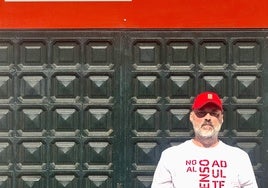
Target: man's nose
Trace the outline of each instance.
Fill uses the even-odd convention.
[[[210,121],[212,116],[210,113],[208,113],[205,115],[205,119]]]

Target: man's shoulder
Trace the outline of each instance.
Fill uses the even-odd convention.
[[[221,148],[222,146],[223,151],[230,150],[228,151],[235,153],[233,154],[244,155],[248,155],[243,149],[237,146],[229,145],[221,141],[220,146]]]

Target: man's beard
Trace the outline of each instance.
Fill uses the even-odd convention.
[[[194,127],[194,129],[195,135],[199,137],[200,138],[205,138],[203,139],[217,137],[219,133],[220,129],[220,126],[218,126],[214,127],[210,122],[206,122],[202,124],[201,127],[197,128]],[[205,130],[204,126],[209,126],[207,130],[207,127]]]

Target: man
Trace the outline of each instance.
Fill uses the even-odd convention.
[[[218,95],[212,92],[203,92],[196,97],[192,106],[192,110],[190,114],[190,118],[195,134],[194,138],[176,146],[171,147],[163,151],[155,172],[151,188],[258,188],[253,170],[248,154],[241,149],[227,145],[217,138],[223,122],[223,110],[222,103]]]

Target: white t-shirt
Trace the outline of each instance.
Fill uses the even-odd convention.
[[[214,148],[205,148],[195,145],[191,139],[179,145],[171,147],[163,151],[160,159],[154,174],[153,182],[151,188],[258,188],[251,163],[248,154],[242,150],[238,148],[230,146],[220,141]]]

